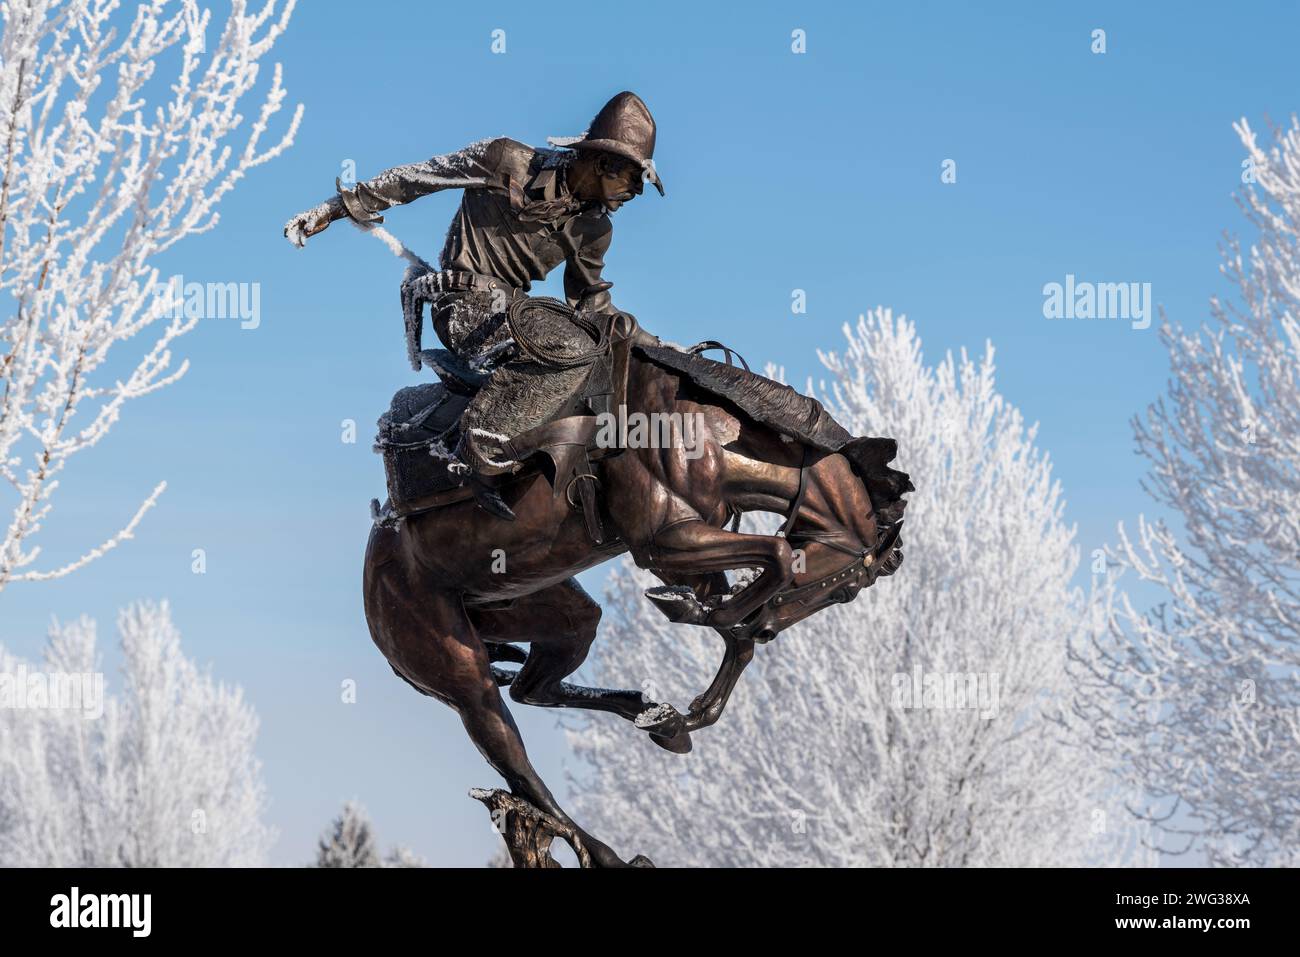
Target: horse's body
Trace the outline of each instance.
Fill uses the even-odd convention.
[[[634,356],[628,372],[628,412],[697,414],[704,428],[685,447],[631,448],[597,462],[606,544],[595,546],[580,513],[539,472],[521,477],[502,492],[520,519],[504,523],[466,500],[373,529],[367,549],[364,577],[365,608],[373,639],[397,673],[417,689],[454,707],[478,748],[516,794],[566,824],[572,824],[534,770],[499,688],[508,684],[511,697],[522,704],[607,710],[634,721],[668,751],[689,751],[691,732],[715,722],[755,645],[832,602],[852,600],[860,587],[897,568],[896,529],[882,529],[853,453],[826,453],[783,437],[669,370]],[[601,609],[572,576],[626,551],[678,592],[658,596],[670,618],[716,628],[727,646],[724,661],[711,687],[682,715],[633,691],[578,689],[562,681],[581,665],[596,634]],[[732,516],[748,511],[795,512],[784,536],[738,534],[723,527]],[[610,848],[579,830],[581,840],[597,864],[622,863]],[[731,589],[724,572],[743,567],[761,572],[748,585]],[[897,498],[910,484],[879,462]],[[491,664],[500,660],[523,661],[514,675]],[[530,643],[527,657],[508,642]]]

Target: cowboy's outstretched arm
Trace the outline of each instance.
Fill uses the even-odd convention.
[[[286,223],[283,234],[296,246],[303,246],[307,238],[326,229],[335,220],[350,217],[359,222],[382,222],[381,211],[448,188],[473,188],[495,185],[496,177],[488,154],[493,140],[484,140],[455,152],[433,157],[423,162],[394,167],[349,189],[336,182],[338,193],[324,202],[295,216]]]

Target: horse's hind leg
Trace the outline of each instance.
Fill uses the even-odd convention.
[[[595,864],[620,867],[623,863],[612,849],[575,826],[531,765],[518,729],[492,677],[488,653],[465,614],[459,594],[437,591],[429,592],[411,588],[396,561],[378,564],[368,560],[365,587],[366,612],[372,636],[397,673],[418,689],[446,703],[457,712],[476,747],[516,795],[577,831]]]
[[[653,704],[638,691],[580,687],[562,681],[581,666],[597,633],[602,610],[573,577],[563,582],[518,599],[505,609],[470,609],[470,615],[478,634],[489,642],[528,641],[530,646],[524,665],[509,682],[510,696],[520,703],[544,707],[572,707],[612,712],[631,721]]]

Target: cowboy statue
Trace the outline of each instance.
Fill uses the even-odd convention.
[[[645,103],[636,94],[623,91],[601,108],[582,137],[548,141],[557,149],[537,149],[508,138],[489,139],[419,163],[392,168],[350,189],[337,183],[338,195],[288,221],[284,233],[296,246],[345,216],[360,224],[378,224],[384,210],[448,188],[465,191],[440,256],[440,269],[411,270],[401,288],[409,351],[415,369],[421,366],[422,303],[429,302],[434,330],[454,356],[476,372],[489,373],[461,420],[461,438],[453,453],[452,468],[466,475],[478,505],[502,519],[513,520],[515,516],[490,479],[508,473],[518,464],[507,454],[508,439],[546,420],[581,388],[588,369],[583,364],[540,363],[518,349],[505,318],[507,307],[564,261],[564,291],[568,304],[582,314],[616,313],[602,271],[612,235],[611,213],[641,193],[646,179],[665,192],[652,162],[656,125]],[[581,325],[553,316],[532,329],[534,346],[553,356],[580,356],[593,345]]]
[[[518,704],[595,710],[618,715],[664,750],[685,755],[694,735],[717,722],[757,646],[830,606],[843,604],[900,567],[907,474],[888,465],[898,454],[895,439],[848,432],[817,399],[752,371],[738,353],[711,338],[685,347],[659,339],[614,305],[602,273],[612,234],[611,213],[641,193],[647,180],[664,192],[652,160],[657,128],[643,100],[623,91],[599,110],[585,134],[534,148],[508,138],[491,139],[339,189],[336,196],[289,221],[284,233],[296,246],[345,217],[410,262],[400,289],[409,360],[438,376],[399,388],[378,423],[375,451],[383,457],[387,499],[373,499],[361,584],[369,635],[400,680],[455,710],[478,750],[510,789],[470,792],[487,806],[516,866],[556,866],[548,850],[556,837],[567,842],[583,867],[648,863],[640,854],[627,861],[568,816],[532,765],[503,693]],[[672,623],[710,630],[723,640],[723,656],[711,684],[682,711],[635,688],[590,688],[573,682],[598,633],[602,609],[577,580],[580,573],[624,554],[661,582],[644,594]],[[464,190],[436,269],[378,226],[385,210],[452,186]],[[741,532],[742,516],[753,511],[785,516],[775,533]],[[563,261],[564,299],[530,295],[530,289]],[[425,304],[443,348],[421,349]]]

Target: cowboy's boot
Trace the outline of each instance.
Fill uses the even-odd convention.
[[[478,505],[486,511],[500,519],[508,521],[515,521],[517,516],[504,500],[496,489],[486,483],[481,475],[473,473],[468,481],[475,500]]]
[[[468,484],[477,504],[486,511],[502,520],[515,521],[516,515],[489,480],[494,476],[508,474],[513,470],[514,462],[505,463],[491,454],[498,449],[488,451],[479,447],[487,440],[498,439],[505,442],[505,437],[499,437],[481,430],[469,430],[463,433],[454,455],[469,468]]]

